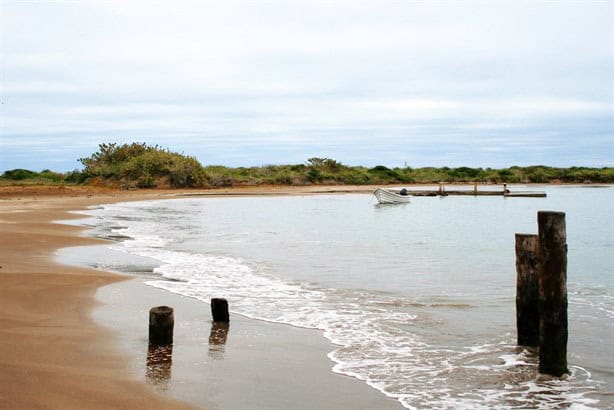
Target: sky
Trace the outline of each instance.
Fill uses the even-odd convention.
[[[0,0],[0,172],[16,168],[64,171],[80,168],[79,158],[93,154],[102,142],[144,142],[193,156],[205,165],[248,166],[303,163],[310,157],[330,157],[347,165],[508,167],[513,165],[590,166],[614,166],[614,1],[544,1],[532,0],[442,1],[390,0],[183,1],[129,0],[32,1]]]

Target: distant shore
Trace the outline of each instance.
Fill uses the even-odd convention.
[[[0,186],[0,200],[14,200],[52,197],[94,200],[101,197],[108,198],[110,202],[151,199],[161,199],[176,196],[200,196],[281,195],[301,195],[335,193],[369,193],[384,185],[263,185],[214,188],[162,189],[158,188],[129,190],[88,185],[15,185]],[[566,183],[536,183],[532,184],[507,184],[510,188],[516,185],[523,186],[545,187],[552,186],[570,186],[589,187],[612,186],[608,183],[592,183],[588,184]],[[387,186],[408,187],[414,187],[418,188],[438,185],[429,183],[411,184],[398,183]],[[473,184],[465,183],[445,183],[446,186],[473,186]],[[503,184],[479,184],[478,187],[490,187],[503,186]]]

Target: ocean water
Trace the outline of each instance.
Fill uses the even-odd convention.
[[[355,377],[411,409],[614,408],[614,243],[614,187],[546,187],[548,198],[456,197],[415,197],[410,204],[379,206],[369,194],[268,197],[186,198],[105,205],[83,212],[91,217],[92,234],[117,240],[108,247],[132,257],[135,275],[147,274],[149,285],[209,303],[210,297],[227,297],[232,313],[266,321],[319,330],[333,343],[330,354],[331,371]],[[537,374],[537,352],[516,346],[514,233],[537,233],[537,210],[566,211],[568,254],[569,328],[568,358],[571,374],[561,380]],[[100,268],[115,269],[112,263]],[[533,188],[511,187],[516,190]]]

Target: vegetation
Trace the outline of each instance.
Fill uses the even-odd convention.
[[[216,166],[205,168],[211,185],[216,186],[249,185],[271,184],[278,185],[341,184],[352,184],[357,185],[370,184],[374,185],[412,183],[436,183],[442,181],[453,183],[471,182],[492,183],[614,183],[614,168],[588,168],[584,167],[558,168],[544,166],[514,167],[501,169],[460,167],[456,168],[435,168],[431,167],[417,168],[390,168],[380,165],[370,168],[358,166],[346,166],[334,160],[325,158],[311,158],[305,164],[293,165],[281,165],[246,168],[231,168]]]
[[[308,159],[304,164],[230,168],[223,166],[202,166],[195,158],[143,143],[121,144],[101,144],[98,151],[90,156],[79,160],[85,168],[63,174],[46,170],[39,172],[22,169],[16,169],[4,172],[0,177],[0,184],[50,184],[54,185],[73,184],[86,184],[142,188],[222,187],[271,184],[278,185],[343,184],[359,185],[370,184],[376,185],[414,183],[436,183],[440,181],[451,183],[473,182],[492,183],[614,183],[614,167],[596,168],[577,167],[557,168],[545,166],[513,167],[501,169],[458,167],[389,168],[381,165],[370,168],[359,166],[347,166],[333,159],[316,157]]]
[[[39,172],[23,169],[14,169],[4,172],[0,177],[0,185],[6,185],[8,184],[13,185],[17,184],[24,185],[65,185],[70,174],[64,174],[51,171],[47,169]]]
[[[144,143],[136,143],[120,145],[112,144],[100,144],[97,152],[88,157],[79,160],[84,166],[84,179],[97,184],[114,185],[119,184],[125,187],[151,188],[158,187],[171,187],[175,188],[192,187],[202,187],[206,185],[207,179],[203,167],[195,158],[172,152],[157,146],[149,146]]]

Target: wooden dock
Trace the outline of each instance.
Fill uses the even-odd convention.
[[[477,185],[473,185],[473,189],[446,189],[444,183],[440,184],[438,189],[406,189],[408,195],[417,196],[492,196],[515,197],[521,197],[540,198],[547,197],[546,192],[540,191],[515,191],[513,192],[508,189],[506,184],[504,184],[501,190],[493,189],[485,189],[479,190]]]
[[[468,190],[447,190],[443,192],[436,190],[407,190],[408,195],[417,196],[492,196],[515,197],[527,197],[540,198],[547,197],[547,193],[540,191],[527,191],[507,192],[507,193],[496,191],[480,191],[476,192]]]

